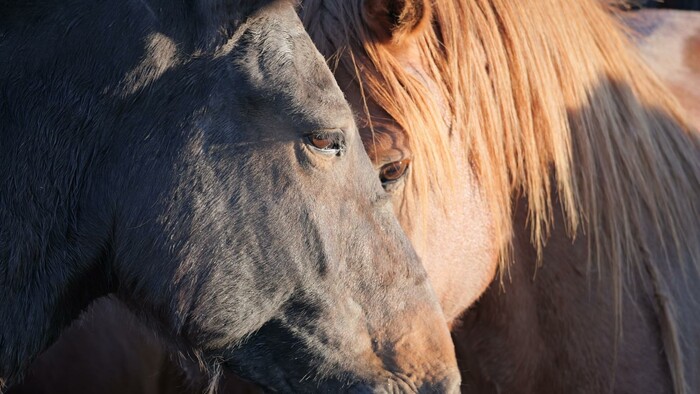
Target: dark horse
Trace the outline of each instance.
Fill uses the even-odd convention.
[[[348,106],[326,65],[306,34],[291,2],[218,0],[93,2],[89,0],[49,1],[3,1],[0,5],[0,358],[0,383],[17,383],[30,361],[51,343],[91,300],[111,292],[176,348],[197,359],[211,371],[232,370],[274,391],[453,390],[460,382],[445,321],[420,263],[399,225],[362,146]]]

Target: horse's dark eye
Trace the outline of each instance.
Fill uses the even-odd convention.
[[[342,134],[337,132],[331,133],[315,133],[307,137],[308,142],[311,146],[317,150],[327,154],[334,154],[336,155],[341,153],[344,147],[343,141]]]
[[[322,136],[314,135],[310,137],[310,141],[313,146],[319,149],[328,149],[332,147],[333,141],[332,139],[327,137],[328,136]]]
[[[382,184],[386,185],[398,181],[401,177],[405,175],[410,163],[410,159],[406,159],[390,163],[389,163],[380,168],[380,179]]]

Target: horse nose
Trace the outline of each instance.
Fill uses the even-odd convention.
[[[422,394],[435,393],[442,393],[455,394],[460,392],[460,388],[461,378],[460,374],[458,370],[453,370],[448,373],[440,381],[423,384],[418,390],[418,393]]]
[[[402,331],[400,323],[390,325],[399,332],[390,333],[395,335],[392,345],[379,350],[379,354],[385,364],[392,373],[397,390],[386,392],[391,393],[458,393],[461,379],[457,364],[452,341],[446,324],[434,324],[444,318],[436,307],[428,310],[423,310],[418,319],[414,319],[409,329]]]

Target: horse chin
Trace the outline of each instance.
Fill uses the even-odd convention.
[[[311,391],[338,392],[347,391],[347,386],[338,381],[329,380],[310,382],[308,378],[300,377],[296,377],[279,365],[272,365],[275,363],[268,363],[257,372],[255,366],[243,372],[235,363],[223,363],[224,376],[224,380],[228,382],[234,382],[232,386],[238,392],[242,386],[247,386],[245,392],[273,392],[290,393]],[[225,383],[224,387],[228,387]]]
[[[419,387],[405,376],[390,376],[371,382],[361,382],[349,383],[336,379],[326,379],[318,381],[311,381],[307,379],[280,378],[286,374],[281,369],[273,375],[281,379],[270,379],[269,375],[265,377],[255,377],[258,383],[254,384],[229,376],[225,377],[227,381],[233,381],[236,389],[247,386],[245,392],[280,392],[285,393],[308,392],[327,392],[355,394],[395,393],[442,392],[447,393],[458,392],[459,379],[446,379],[440,382]],[[232,366],[224,366],[225,374],[236,369]]]
[[[267,364],[261,373],[245,374],[249,379],[256,380],[255,385],[238,378],[240,371],[235,364],[231,363],[224,364],[225,380],[232,383],[239,392],[242,387],[246,387],[245,392],[280,392],[285,393],[308,392],[327,392],[357,394],[402,393],[419,393],[424,392],[455,393],[459,392],[460,382],[459,374],[448,374],[441,380],[423,382],[418,384],[405,374],[384,371],[378,372],[374,378],[362,379],[348,371],[341,379],[330,377],[319,379],[313,379],[306,375],[302,376],[294,374],[278,365]],[[234,371],[236,375],[231,375]]]

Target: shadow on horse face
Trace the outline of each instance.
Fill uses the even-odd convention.
[[[2,147],[0,218],[0,286],[5,294],[0,307],[0,377],[13,382],[27,365],[90,300],[112,291],[169,339],[213,368],[222,365],[273,390],[451,390],[458,382],[454,355],[441,311],[412,248],[401,231],[365,153],[342,94],[287,1],[252,2],[246,7],[233,2],[197,2],[188,9],[145,3],[118,5],[83,2],[71,9],[48,5],[41,9],[15,4],[4,5],[2,57],[3,73],[0,86],[6,99],[0,105],[2,139],[17,144]],[[32,20],[39,21],[31,41],[20,27]]]

